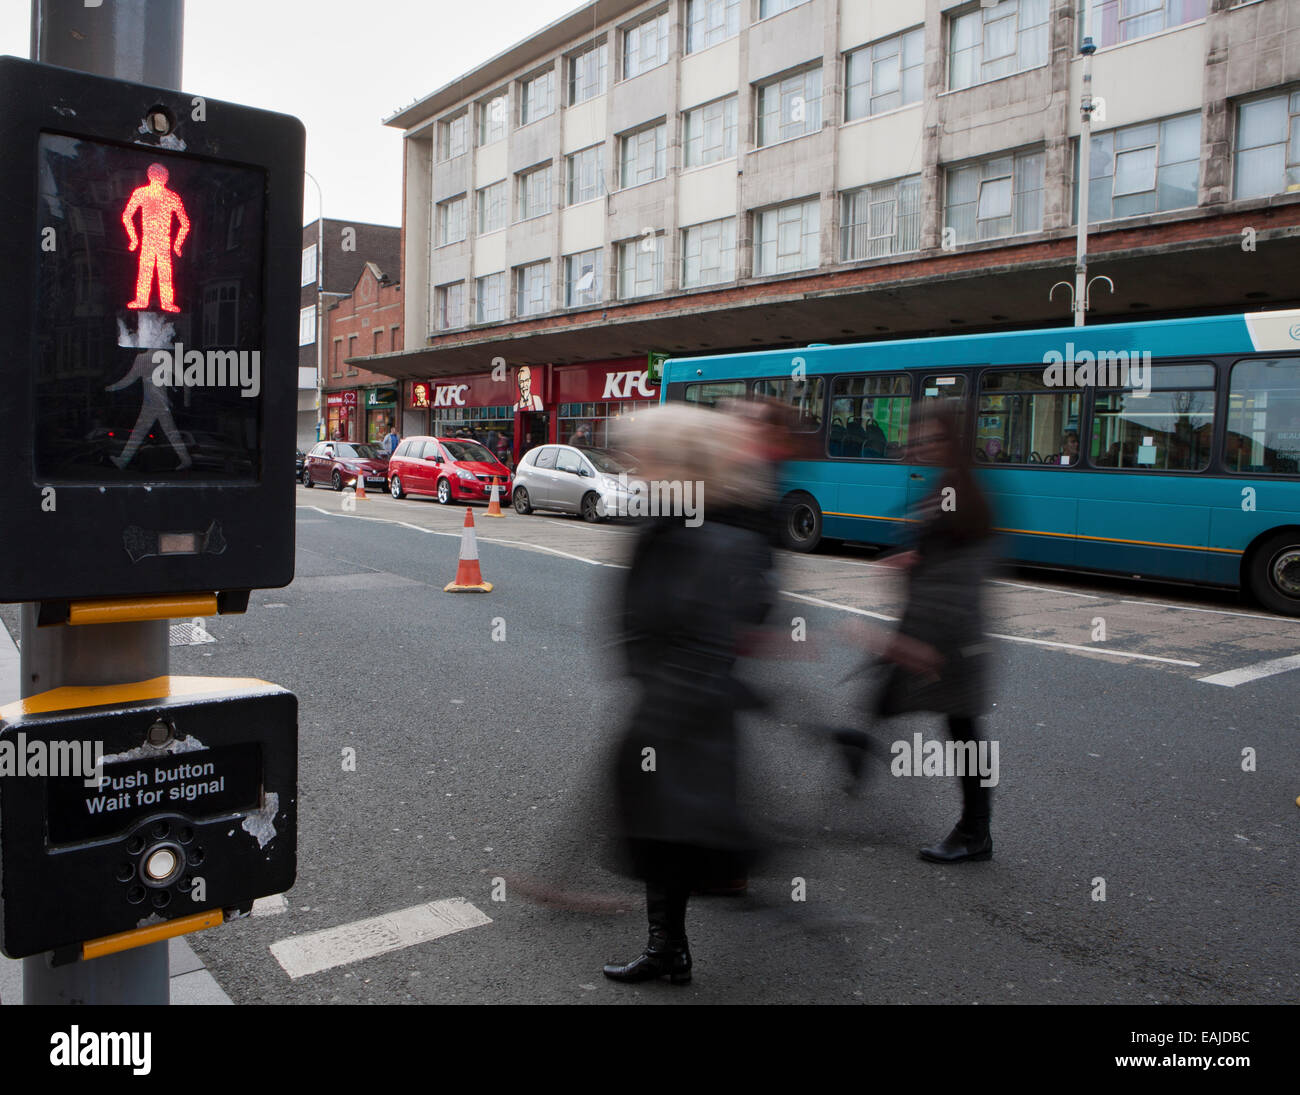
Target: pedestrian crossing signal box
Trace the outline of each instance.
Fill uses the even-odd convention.
[[[293,575],[294,507],[304,130],[288,116],[7,57],[0,59],[0,236],[7,244],[0,280],[0,601],[41,601],[239,591],[287,585]]]
[[[297,824],[297,701],[292,692],[256,680],[163,676],[144,683],[100,688],[61,688],[0,708],[0,950],[12,959],[48,952],[67,959],[99,954],[86,944],[133,946],[157,925],[214,912],[216,921],[236,911],[247,912],[256,898],[288,891],[295,879]]]

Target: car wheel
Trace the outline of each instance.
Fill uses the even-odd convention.
[[[388,489],[391,497],[400,500],[403,496],[402,488],[400,479],[397,475],[393,475],[389,480]]]
[[[1300,616],[1300,529],[1279,532],[1265,539],[1253,552],[1249,563],[1248,584],[1251,591],[1259,602],[1271,611],[1290,616]]]
[[[590,523],[598,523],[603,519],[599,509],[599,496],[594,492],[589,492],[581,499],[580,512],[583,521]]]
[[[519,487],[515,489],[513,496],[513,502],[516,512],[522,515],[527,515],[532,513],[532,506],[526,488]]]
[[[302,475],[302,483],[305,488],[310,489],[314,487],[314,483],[311,476],[309,469],[304,468]]]
[[[806,492],[796,492],[785,499],[783,518],[781,524],[781,538],[784,546],[791,550],[805,553],[814,551],[822,540],[822,515],[816,500]]]
[[[332,474],[331,480],[333,489],[337,492],[341,492],[343,488],[343,482],[340,472],[336,469]]]
[[[447,505],[453,501],[452,494],[449,481],[445,478],[439,480],[437,486],[437,498],[440,504]]]

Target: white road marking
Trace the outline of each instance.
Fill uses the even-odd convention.
[[[330,969],[433,940],[492,922],[489,918],[464,898],[452,898],[419,905],[387,914],[279,941],[270,946],[270,951],[292,980]]]
[[[1300,668],[1300,654],[1272,660],[1198,679],[1202,683],[1233,687],[1256,680]]]
[[[1099,600],[1100,597],[1050,587],[1029,585],[1000,580],[992,580],[993,584],[1001,585],[1038,592],[1047,592],[1087,599]]]
[[[1138,605],[1145,607],[1157,607],[1185,611],[1206,613],[1257,619],[1278,623],[1290,623],[1300,625],[1300,620],[1295,620],[1284,617],[1254,613],[1247,613],[1207,609],[1153,602],[1130,600],[1124,600],[1119,603],[1125,604]]]
[[[262,917],[279,915],[288,911],[288,902],[284,894],[278,894],[254,900],[251,915],[255,917]]]
[[[1192,667],[1200,667],[1201,663],[1114,649],[1100,646],[1087,646],[998,633],[988,633],[990,637],[1007,641],[1038,645],[1075,652],[1154,661],[1162,663]],[[779,591],[785,596],[821,606],[892,622],[896,622],[898,618],[787,591]]]

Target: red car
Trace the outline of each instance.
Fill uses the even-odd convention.
[[[468,439],[421,437],[405,438],[398,446],[388,464],[389,489],[393,499],[409,495],[433,495],[443,504],[461,501],[489,501],[494,479],[500,486],[499,499],[504,502],[511,497],[512,479],[510,471],[482,444]]]
[[[384,489],[388,475],[388,456],[376,446],[370,444],[338,441],[323,441],[318,443],[306,454],[302,475],[303,486],[310,488],[317,484],[330,484],[336,492],[355,484],[359,475],[363,476],[366,488]]]

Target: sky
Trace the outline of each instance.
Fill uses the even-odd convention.
[[[401,131],[382,125],[382,119],[427,95],[576,8],[583,0],[187,0],[182,91],[291,114],[301,119],[307,130],[306,167],[319,183],[326,217],[390,225],[400,225],[402,168]],[[27,58],[30,48],[30,0],[0,0],[0,53]],[[304,223],[315,219],[319,205],[316,187],[305,182]]]

